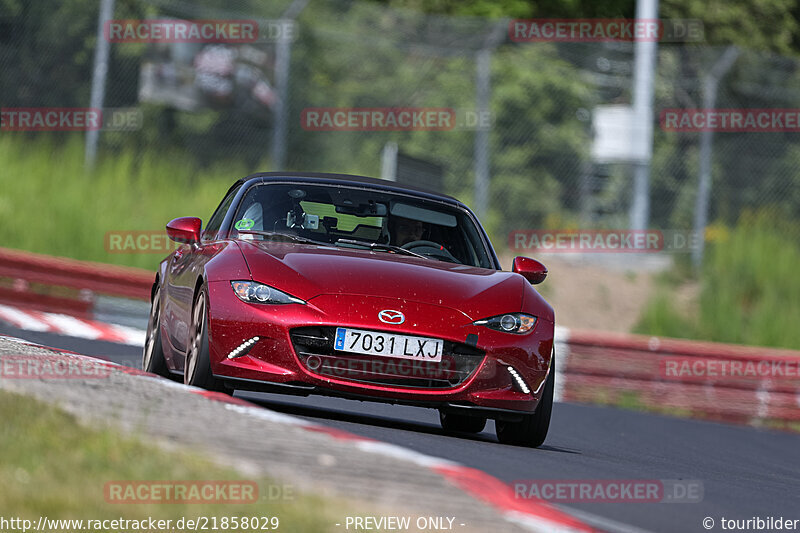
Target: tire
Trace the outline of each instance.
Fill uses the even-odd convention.
[[[534,413],[529,415],[524,415],[523,420],[516,422],[496,421],[496,435],[501,443],[521,446],[538,447],[544,443],[548,432],[551,416],[554,390],[555,370],[555,360],[553,359],[550,370],[541,399]]]
[[[208,333],[208,292],[204,285],[196,294],[192,310],[192,320],[190,328],[191,336],[184,366],[184,384],[194,386],[213,391],[224,391],[223,387],[214,377],[211,369]]]
[[[142,358],[142,370],[155,374],[168,379],[173,379],[166,362],[161,341],[160,328],[160,288],[157,288],[152,301],[151,306]]]
[[[440,418],[440,422],[444,430],[450,432],[479,433],[485,428],[486,422],[486,418],[469,416],[450,413],[440,410],[439,412]]]

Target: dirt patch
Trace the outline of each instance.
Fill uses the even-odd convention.
[[[558,325],[574,328],[621,332],[630,332],[639,319],[644,309],[657,287],[656,278],[665,267],[664,265],[643,264],[622,258],[613,262],[603,263],[593,258],[588,260],[550,256],[537,258],[550,270],[547,279],[536,288],[554,308]],[[512,256],[501,257],[503,268],[510,271]],[[697,291],[687,289],[683,299],[690,300]]]

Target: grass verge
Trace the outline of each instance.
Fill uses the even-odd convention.
[[[140,155],[130,150],[101,158],[93,172],[85,172],[82,139],[75,138],[59,143],[54,139],[42,138],[32,140],[0,135],[0,160],[4,163],[0,176],[0,226],[4,231],[2,246],[66,257],[154,269],[168,251],[151,252],[140,248],[124,253],[110,251],[106,241],[108,232],[162,232],[168,220],[181,216],[197,216],[206,221],[233,182],[249,173],[244,166],[227,165],[201,170],[184,156],[147,152]]]
[[[800,350],[800,278],[796,273],[800,262],[800,227],[772,211],[765,210],[743,215],[736,226],[708,247],[703,267],[697,316],[676,307],[674,296],[677,281],[672,276],[665,277],[659,289],[647,305],[634,331],[642,334],[699,339],[721,342],[796,349]]]
[[[7,519],[12,516],[32,520],[36,525],[39,518],[89,520],[141,520],[149,518],[172,520],[172,530],[180,518],[207,517],[211,528],[211,517],[217,517],[220,528],[222,517],[278,517],[280,531],[307,533],[335,530],[336,516],[342,515],[342,505],[316,496],[303,495],[282,484],[280,491],[268,489],[279,486],[268,479],[244,479],[239,473],[220,467],[193,453],[168,452],[112,431],[87,428],[81,425],[70,415],[56,408],[21,395],[0,391],[0,455],[3,459],[0,463],[0,513]],[[108,503],[104,489],[107,483],[123,482],[127,480],[156,480],[173,482],[185,480],[236,480],[257,482],[259,493],[256,503]],[[264,521],[259,521],[256,528],[248,527],[230,528],[238,530],[263,530]],[[81,529],[74,526],[60,530]]]

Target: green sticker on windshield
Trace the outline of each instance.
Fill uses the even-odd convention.
[[[252,229],[255,223],[254,219],[243,218],[235,223],[235,228],[238,230],[247,230]]]

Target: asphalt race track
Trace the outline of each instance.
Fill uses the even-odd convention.
[[[704,488],[700,503],[566,503],[558,505],[597,527],[613,531],[709,531],[701,525],[705,517],[712,517],[716,523],[711,531],[721,531],[720,519],[784,518],[800,519],[800,435],[646,414],[612,408],[562,403],[555,404],[552,424],[546,445],[539,449],[526,449],[497,444],[492,421],[478,436],[450,436],[441,431],[436,411],[415,408],[321,397],[300,398],[249,393],[237,395],[269,408],[360,435],[396,444],[483,470],[507,482],[518,480],[699,480]],[[0,334],[14,336],[47,345],[105,358],[131,366],[138,366],[141,354],[137,347],[21,330],[0,323]]]

